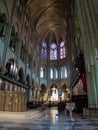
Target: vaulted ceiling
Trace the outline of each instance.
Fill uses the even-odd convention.
[[[53,42],[57,42],[58,43],[63,40],[66,41],[66,38],[68,34],[70,18],[70,14],[71,0],[27,0],[27,7],[29,10],[31,14],[30,15],[30,20],[32,23],[34,27],[34,31],[35,29],[41,41],[44,40],[49,43]]]

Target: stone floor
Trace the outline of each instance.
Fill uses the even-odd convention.
[[[65,113],[61,112],[63,113],[58,113],[57,108],[52,108],[48,110],[43,112],[43,115],[41,111],[40,113],[40,108],[39,110],[35,110],[31,111],[31,115],[33,115],[32,118],[24,119],[25,120],[19,119],[15,119],[17,120],[10,118],[6,117],[6,120],[1,117],[0,118],[0,130],[98,130],[98,118],[85,118],[76,114],[73,114],[73,121],[70,121],[70,119],[68,115],[66,117],[66,113],[64,112]]]

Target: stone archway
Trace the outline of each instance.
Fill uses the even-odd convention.
[[[41,84],[40,97],[41,102],[42,101],[45,100],[45,93],[46,95],[47,88],[45,84]]]
[[[0,37],[3,38],[5,37],[5,28],[7,24],[7,18],[5,13],[1,13],[3,14],[0,14]]]
[[[61,87],[61,95],[60,96],[62,101],[70,101],[71,97],[71,90],[66,84],[65,82]]]
[[[58,88],[56,84],[52,84],[50,88],[50,101],[53,102],[58,102],[59,98],[59,93]]]
[[[18,74],[19,78],[19,82],[24,83],[25,83],[24,73],[23,68],[20,68]]]

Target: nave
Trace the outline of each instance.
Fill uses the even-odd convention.
[[[3,119],[0,115],[0,130],[98,130],[98,118],[94,118],[90,117],[90,118],[88,117],[86,118],[78,114],[74,113],[73,114],[74,121],[70,121],[69,116],[69,115],[64,112],[58,113],[56,106],[55,108],[50,108],[44,111],[42,111],[39,109],[33,110],[29,112],[29,114],[30,118],[22,120],[21,118],[17,120],[17,119],[13,118],[15,119],[9,118],[11,117],[6,117],[6,119]]]

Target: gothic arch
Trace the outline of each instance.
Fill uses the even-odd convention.
[[[23,68],[20,68],[18,72],[19,80],[19,82],[24,83],[25,83],[25,77],[24,79],[25,75],[24,77],[24,72]]]
[[[58,102],[59,98],[59,92],[58,88],[56,84],[52,84],[50,87],[49,97],[51,102]]]
[[[40,92],[42,96],[46,93],[47,88],[45,84],[43,84],[45,83],[41,84],[40,88],[41,86],[41,88]]]
[[[54,87],[58,89],[57,85],[56,84],[52,84],[50,87],[50,89]]]
[[[8,7],[6,3],[6,0],[2,0],[1,3],[2,5],[3,3],[4,8],[0,10],[1,14],[3,12],[5,15],[6,13],[7,23],[9,20],[9,11]]]
[[[61,91],[64,92],[66,91],[67,87],[66,83],[64,83],[61,87]]]
[[[3,1],[0,1],[0,3],[2,6],[2,8],[0,10],[0,36],[1,38],[5,38],[5,36],[7,28],[9,21],[9,12],[8,7],[5,0],[1,0]]]
[[[69,101],[70,101],[71,97],[71,90],[69,86],[65,83],[61,86],[61,95],[60,95],[62,98],[62,100]]]
[[[5,13],[1,13],[0,18],[0,37],[5,37],[5,30],[7,23],[7,17]]]

